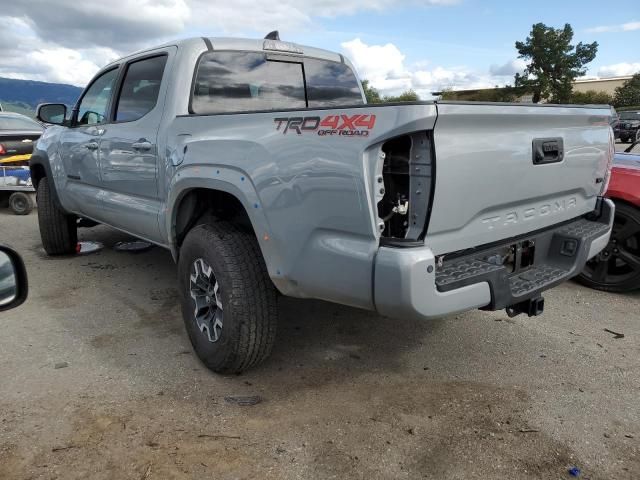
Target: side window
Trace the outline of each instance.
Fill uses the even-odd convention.
[[[277,110],[293,108],[306,108],[306,103],[302,63],[267,60],[265,54],[250,52],[211,52],[202,56],[198,65],[192,98],[191,109],[193,113],[205,114],[262,110]]]
[[[362,94],[355,75],[351,69],[345,64],[329,61],[309,58],[305,60],[305,73],[307,85],[307,91],[309,106],[311,108],[326,107],[363,104]]]
[[[109,101],[111,97],[117,76],[118,70],[114,69],[103,74],[94,81],[83,97],[79,106],[77,121],[78,125],[91,125],[105,123],[108,119],[108,113]]]
[[[128,65],[118,100],[115,118],[116,122],[125,122],[137,120],[141,118],[149,112],[156,106],[163,74],[167,59],[167,55],[163,55],[134,62]]]

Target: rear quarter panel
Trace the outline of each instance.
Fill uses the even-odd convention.
[[[196,185],[208,184],[229,192],[239,192],[253,224],[272,279],[282,292],[294,296],[310,296],[366,308],[373,308],[372,289],[373,259],[378,246],[375,202],[369,182],[372,178],[381,143],[387,139],[406,132],[434,128],[435,104],[401,106],[365,106],[357,108],[199,116],[182,116],[175,119],[169,132],[167,188],[170,192],[165,220],[169,233],[175,221],[171,213],[181,194]],[[356,115],[376,115],[374,128],[358,128],[367,135],[320,134],[323,127],[311,131],[284,130],[284,123],[278,128],[277,118],[314,117],[325,118],[342,115],[351,118]]]

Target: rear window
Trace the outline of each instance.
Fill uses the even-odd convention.
[[[294,109],[328,107],[343,105],[364,104],[356,77],[350,68],[345,64],[309,58],[289,61],[268,59],[265,54],[258,52],[209,52],[202,56],[197,67],[191,104],[192,113],[201,114]]]
[[[358,82],[354,73],[346,64],[315,59],[305,59],[305,71],[309,108],[364,104]]]
[[[291,108],[304,108],[306,104],[303,75],[302,63],[276,61],[268,60],[264,54],[251,52],[214,52],[203,55],[198,66],[192,101],[192,112],[200,114],[262,110],[275,110]]]
[[[25,130],[42,131],[45,129],[39,123],[26,117],[0,116],[0,130]]]

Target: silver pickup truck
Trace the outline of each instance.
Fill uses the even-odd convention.
[[[215,372],[240,372],[266,359],[275,341],[278,294],[325,300],[367,309],[398,318],[431,318],[476,308],[539,315],[545,307],[540,293],[579,273],[586,262],[607,244],[613,219],[613,203],[601,197],[607,185],[614,150],[609,107],[439,102],[368,105],[351,64],[343,55],[268,38],[263,40],[197,38],[171,43],[122,58],[105,67],[92,80],[68,116],[64,104],[41,104],[37,117],[50,125],[36,145],[30,164],[33,183],[37,186],[39,225],[44,248],[50,256],[75,252],[78,226],[105,224],[169,249],[177,262],[183,317],[192,344],[201,360]]]

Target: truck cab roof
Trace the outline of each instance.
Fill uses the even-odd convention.
[[[353,68],[350,62],[341,54],[322,49],[279,40],[235,38],[231,37],[191,37],[170,42],[141,50],[111,62],[106,68],[127,60],[165,47],[174,46],[180,49],[235,51],[261,51],[280,54],[310,57],[337,62],[346,63]]]

